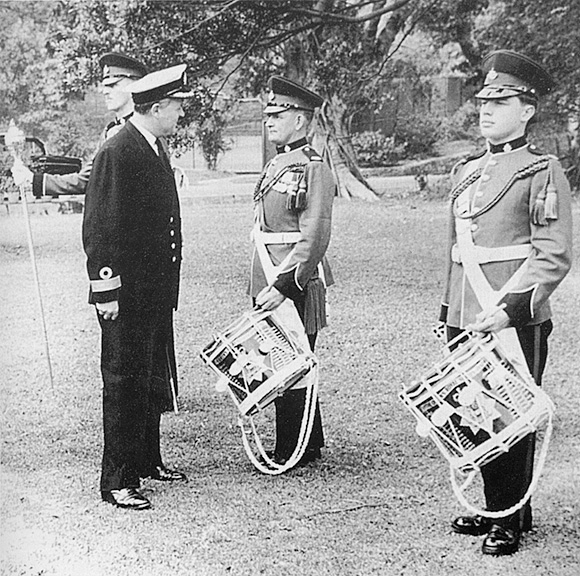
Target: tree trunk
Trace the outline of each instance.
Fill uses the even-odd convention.
[[[359,198],[368,201],[378,201],[378,196],[368,183],[360,171],[354,159],[354,154],[350,145],[345,131],[337,118],[337,114],[332,114],[328,105],[324,105],[319,113],[317,126],[313,140],[314,148],[321,153],[332,169],[337,185],[337,195],[346,198]]]

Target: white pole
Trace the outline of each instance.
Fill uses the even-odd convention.
[[[54,388],[54,383],[47,328],[46,323],[41,290],[38,273],[35,254],[27,200],[27,183],[19,185],[27,235],[29,252],[37,298],[40,314],[46,356],[51,387]],[[19,145],[22,146],[25,141],[24,133],[18,128],[12,120],[5,136],[6,145],[11,148],[14,158],[14,167],[23,163],[18,150]]]

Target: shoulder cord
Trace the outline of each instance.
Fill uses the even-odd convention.
[[[293,171],[297,168],[301,168],[304,169],[306,165],[305,163],[295,163],[284,167],[272,180],[268,182],[264,188],[261,188],[263,182],[266,176],[267,167],[263,172],[255,188],[253,198],[254,203],[259,202],[288,171]]]
[[[492,200],[475,213],[469,213],[465,215],[456,214],[457,218],[468,219],[477,217],[488,211],[499,202],[514,182],[518,180],[535,174],[538,172],[547,168],[549,164],[549,157],[542,157],[514,173],[508,182]],[[478,179],[481,175],[481,169],[478,169],[452,190],[451,197],[452,202],[466,189]]]

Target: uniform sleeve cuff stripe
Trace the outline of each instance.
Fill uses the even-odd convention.
[[[120,275],[112,278],[103,280],[93,280],[90,282],[91,286],[93,292],[103,292],[120,288],[122,284]]]

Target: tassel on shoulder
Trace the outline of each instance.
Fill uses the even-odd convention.
[[[558,216],[557,203],[557,189],[554,183],[553,170],[553,161],[548,161],[548,172],[545,185],[538,195],[535,202],[532,213],[532,222],[537,225],[544,226],[548,225],[548,220],[557,220]]]
[[[307,204],[307,200],[306,196],[307,188],[305,178],[304,170],[293,172],[292,183],[288,188],[286,206],[288,210],[295,212],[301,211],[305,209]]]
[[[300,211],[305,209],[307,204],[306,199],[306,195],[307,189],[305,179],[303,175],[299,183],[297,192],[296,197],[296,210]]]

